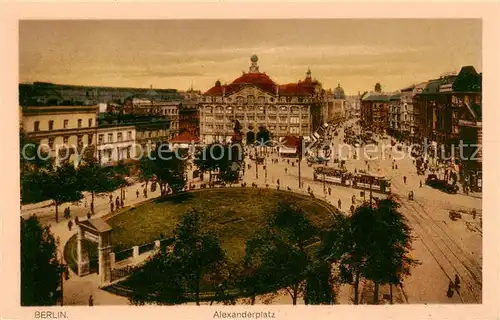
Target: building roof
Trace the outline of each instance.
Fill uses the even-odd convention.
[[[442,80],[443,79],[433,79],[435,80],[431,80],[428,82],[423,90],[423,93],[435,93],[439,92],[440,87]]]
[[[171,140],[169,141],[172,143],[186,143],[199,142],[199,138],[188,131],[184,131]]]
[[[100,233],[110,231],[112,230],[112,227],[108,224],[101,218],[92,218],[94,219],[84,220],[79,222],[79,224],[83,225]]]
[[[337,87],[334,90],[333,94],[335,99],[344,99],[345,97],[344,89],[340,86],[340,82]]]
[[[299,146],[300,141],[298,137],[290,135],[287,136],[282,139],[281,143],[282,145],[289,148],[295,148]]]
[[[400,100],[401,96],[401,93],[396,93],[392,95],[389,98],[389,100],[393,101],[398,100]]]
[[[362,99],[362,101],[381,102],[385,102],[389,101],[389,96],[384,94],[373,93],[366,96]]]
[[[278,93],[283,96],[292,95],[307,96],[311,95],[310,91],[305,88],[300,84],[302,83],[290,83],[288,84],[280,85],[278,89]]]
[[[482,74],[478,74],[473,66],[464,66],[460,71],[455,80],[453,84],[453,91],[474,91],[479,92],[482,88]]]

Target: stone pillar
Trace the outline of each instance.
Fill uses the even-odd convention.
[[[99,264],[99,273],[101,285],[109,282],[111,278],[111,261],[110,257],[112,248],[109,244],[109,232],[99,234],[98,250]]]
[[[139,248],[138,246],[134,246],[133,249],[133,259],[137,259],[139,255]]]
[[[89,274],[89,265],[88,254],[85,250],[83,246],[84,235],[85,231],[79,226],[78,225],[78,229],[77,252],[78,274],[79,276],[83,276]]]
[[[116,253],[112,252],[110,254],[109,252],[110,268],[113,269],[115,268],[116,261],[115,254]]]

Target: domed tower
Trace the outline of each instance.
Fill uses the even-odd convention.
[[[249,69],[249,72],[252,73],[259,73],[259,67],[257,63],[258,62],[258,58],[256,54],[252,55],[250,59],[251,61],[251,65]]]
[[[343,89],[340,85],[340,83],[339,82],[337,89],[336,87],[333,93],[335,99],[345,99],[345,94]]]

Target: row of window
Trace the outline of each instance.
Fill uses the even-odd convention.
[[[108,133],[106,143],[113,143],[114,141],[114,134],[112,133]],[[105,135],[103,134],[99,134],[98,139],[98,144],[102,144],[105,143],[104,139]],[[117,135],[117,142],[123,142],[123,134],[122,132],[118,132]],[[129,141],[133,140],[133,138],[132,131],[128,131],[127,134],[127,141]]]
[[[222,106],[218,106],[214,107],[210,106],[206,106],[202,109],[204,113],[230,113],[237,112],[235,113],[242,112],[259,112],[263,113],[268,112],[275,112],[279,111],[288,113],[289,109],[292,113],[294,112],[298,112],[302,111],[304,113],[308,113],[309,109],[306,107],[291,106],[293,107],[285,106],[281,106],[277,107],[273,106],[266,108],[262,106],[258,107],[259,106],[253,107],[238,107],[226,106],[225,108]]]
[[[49,120],[48,123],[48,130],[50,131],[54,130],[54,120]],[[34,124],[34,131],[36,132],[40,131],[40,121],[35,121]],[[69,121],[68,119],[64,119],[63,122],[63,129],[69,129]],[[82,128],[83,123],[83,119],[78,119],[77,122],[77,128]],[[88,127],[92,127],[93,123],[93,119],[89,117],[88,122]]]
[[[86,141],[84,141],[84,135],[77,135],[77,145],[80,146],[84,145],[84,143],[91,146],[93,138],[93,134],[88,134],[87,137]],[[52,137],[48,138],[48,145],[52,148],[54,147],[55,137]],[[70,136],[63,136],[63,144],[68,145]]]

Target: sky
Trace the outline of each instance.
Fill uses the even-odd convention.
[[[383,91],[393,91],[437,77],[446,72],[459,71],[462,66],[472,65],[481,73],[482,24],[480,20],[450,19],[433,20],[415,19],[386,20],[358,19],[296,20],[84,20],[21,21],[19,25],[19,70],[20,82],[46,81],[61,84],[100,86],[190,89],[191,84],[195,90],[207,91],[218,80],[229,83],[249,70],[251,54],[257,54],[260,70],[280,84],[296,82],[304,77],[309,67],[313,77],[321,82],[325,88],[335,88],[339,83],[347,94],[373,90],[374,84],[380,81]]]

